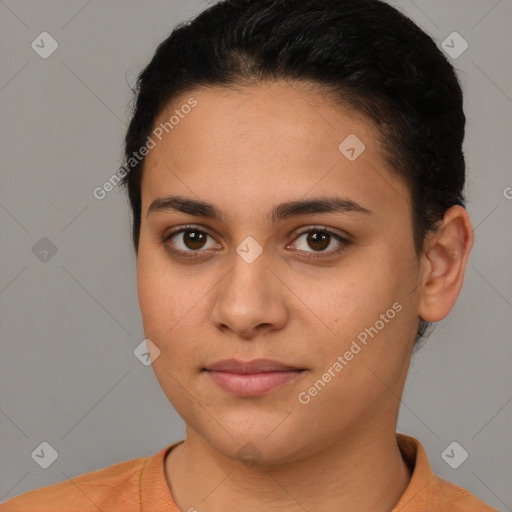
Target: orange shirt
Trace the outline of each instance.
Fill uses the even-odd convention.
[[[96,512],[100,511],[105,512],[180,512],[172,497],[167,484],[164,472],[164,460],[168,451],[182,442],[181,441],[163,449],[153,456],[134,459],[75,477],[70,480],[58,483],[25,493],[0,505],[0,512]],[[442,479],[433,474],[425,451],[422,445],[417,439],[397,432],[397,441],[405,460],[413,470],[411,479],[407,488],[392,512],[498,512],[466,490]]]

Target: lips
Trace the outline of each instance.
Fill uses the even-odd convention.
[[[235,359],[229,359],[216,362],[205,368],[208,371],[220,371],[233,373],[246,374],[289,371],[297,371],[303,369],[284,364],[280,362],[268,359],[256,359],[249,361],[242,361]]]
[[[268,359],[256,359],[249,361],[242,361],[234,359],[228,359],[226,360],[218,361],[204,368],[215,384],[224,390],[236,395],[243,397],[248,397],[261,395],[269,392],[274,389],[289,383],[295,380],[307,370],[292,366],[276,361]]]

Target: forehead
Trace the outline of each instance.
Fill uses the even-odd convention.
[[[284,81],[237,88],[214,87],[193,90],[176,98],[155,120],[153,134],[160,126],[161,140],[153,136],[156,144],[146,157],[142,183],[143,213],[156,197],[179,194],[197,197],[238,209],[268,209],[279,200],[336,193],[364,204],[372,204],[373,208],[400,207],[405,210],[410,207],[407,186],[392,173],[383,157],[376,128],[372,122],[352,109],[334,102],[319,90],[299,84]],[[192,110],[183,106],[195,103]]]

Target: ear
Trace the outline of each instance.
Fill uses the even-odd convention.
[[[462,206],[454,206],[446,211],[441,224],[436,231],[427,236],[424,251],[421,257],[421,288],[418,315],[424,320],[430,322],[440,321],[448,315],[456,301],[462,287],[467,262],[474,240],[474,233],[468,213]]]

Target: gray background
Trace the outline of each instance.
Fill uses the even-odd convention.
[[[0,272],[1,341],[0,412],[0,500],[131,458],[150,455],[184,436],[184,425],[165,398],[151,370],[136,359],[132,352],[144,338],[136,294],[135,257],[131,246],[128,202],[118,188],[100,202],[91,193],[114,173],[121,163],[122,141],[128,119],[131,94],[128,86],[175,24],[208,7],[200,0],[134,1],[46,1],[0,0],[0,109],[1,113],[0,160],[1,179],[0,196],[1,261]],[[468,207],[477,235],[461,296],[450,316],[438,325],[425,346],[414,356],[403,397],[397,430],[418,437],[426,448],[435,473],[466,488],[500,510],[512,510],[512,468],[511,283],[511,241],[512,177],[510,170],[512,125],[511,48],[512,0],[401,1],[396,4],[440,44],[453,31],[459,32],[470,45],[454,62],[464,87],[467,119]],[[30,46],[42,31],[48,31],[60,46],[48,59],[42,59]],[[470,454],[457,470],[447,466],[440,453],[455,440]],[[40,468],[30,455],[45,440],[58,451],[58,459],[47,469]],[[51,240],[58,251],[44,263],[31,250],[44,236]]]

